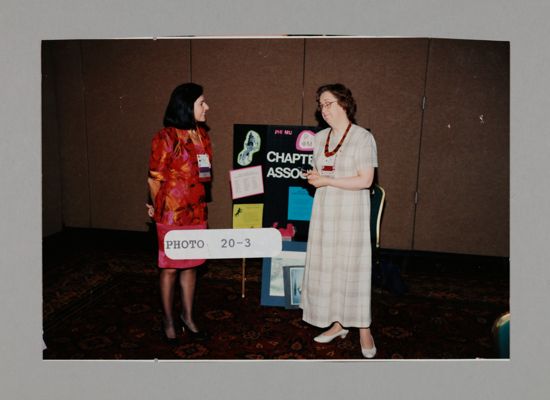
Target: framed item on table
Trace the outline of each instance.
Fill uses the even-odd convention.
[[[299,308],[301,297],[303,276],[305,267],[302,265],[295,265],[291,266],[283,266],[283,276],[285,295],[285,308],[290,309],[295,309]]]
[[[284,266],[290,266],[295,268],[305,266],[305,259],[307,246],[307,242],[282,241],[282,251],[277,257],[267,258],[263,258],[262,273],[261,296],[261,305],[284,307],[286,306],[285,294],[284,271]],[[299,273],[297,270],[295,277],[295,279],[299,278]],[[298,298],[294,295],[294,302]],[[300,284],[300,292],[301,290],[301,282]]]

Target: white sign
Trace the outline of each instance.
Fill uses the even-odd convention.
[[[166,256],[172,259],[212,259],[235,258],[264,258],[277,256],[282,250],[282,238],[280,232],[274,228],[258,228],[254,229],[219,229],[173,230],[166,234],[164,240],[164,249]]]
[[[232,193],[232,198],[235,199],[251,196],[264,193],[262,170],[261,166],[255,166],[230,171],[230,177]]]

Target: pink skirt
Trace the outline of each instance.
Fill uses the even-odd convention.
[[[158,268],[168,268],[183,269],[196,267],[204,263],[206,259],[173,260],[167,257],[164,251],[164,238],[167,233],[173,230],[205,229],[207,228],[207,224],[179,226],[156,223],[158,243]]]

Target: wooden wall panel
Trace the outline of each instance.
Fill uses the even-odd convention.
[[[55,66],[54,64],[52,42],[43,42],[42,47],[42,155],[42,236],[47,236],[57,232],[61,231],[63,219],[62,208],[61,165],[60,152],[60,140],[57,119],[55,91]]]
[[[191,80],[203,85],[211,109],[208,116],[215,153],[214,166],[213,201],[210,205],[210,226],[215,228],[231,227],[231,205],[228,172],[231,167],[233,123],[315,124],[315,90],[323,83],[342,82],[351,88],[358,103],[357,123],[372,130],[377,140],[380,165],[377,181],[387,190],[387,202],[382,227],[382,247],[506,256],[509,252],[509,50],[508,43],[425,39],[294,38],[290,39],[231,39],[76,41],[51,42],[51,53],[44,58],[44,70],[53,69],[56,81],[44,80],[44,221],[55,230],[59,200],[54,192],[61,189],[63,222],[66,226],[118,229],[145,230],[149,221],[143,205],[147,198],[146,179],[151,137],[162,125],[162,116],[171,90],[178,84]],[[423,132],[421,103],[426,83],[427,99]],[[419,167],[419,202],[415,212],[414,197]],[[59,161],[55,160],[56,123],[59,134]],[[427,82],[425,76],[429,42],[432,42]],[[56,167],[61,175],[61,188],[55,189]]]
[[[62,177],[62,188],[63,222],[65,226],[76,227],[90,227],[90,195],[88,161],[88,145],[86,131],[86,117],[81,58],[81,46],[79,41],[60,41],[54,43],[54,56],[56,84],[56,107],[60,141],[60,153]]]
[[[429,71],[427,82],[427,105],[422,140],[421,160],[419,178],[419,201],[417,210],[414,246],[415,250],[424,250],[497,256],[509,256],[509,45],[505,42],[444,40],[433,40],[431,45]]]
[[[162,121],[166,105],[174,87],[190,79],[190,57],[188,40],[111,40],[107,41],[83,41],[83,66],[86,95],[87,131],[89,145],[91,202],[91,227],[128,230],[146,230],[149,219],[144,205],[147,200],[148,192],[146,181],[151,140],[155,132],[162,128]]]
[[[306,44],[304,124],[315,123],[315,91],[321,84],[341,82],[350,88],[357,103],[357,124],[372,130],[377,143],[379,160],[378,181],[386,191],[387,199],[381,230],[381,247],[410,250],[412,243],[414,205],[421,119],[422,115],[420,106],[424,88],[428,39],[327,39],[307,39]]]
[[[232,168],[233,134],[233,124],[301,124],[302,100],[304,45],[303,39],[288,40],[274,39],[202,39],[192,41],[192,79],[205,87],[205,96],[211,108],[207,117],[213,142],[214,158],[214,179],[212,187],[212,201],[209,205],[209,225],[213,228],[230,228],[232,224],[232,205],[228,171]]]

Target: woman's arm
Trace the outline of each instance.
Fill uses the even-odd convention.
[[[152,141],[151,149],[151,155],[149,161],[149,172],[147,181],[152,204],[146,204],[148,214],[152,219],[155,211],[154,207],[156,203],[156,198],[161,187],[167,168],[174,141],[172,135],[173,133],[171,129],[164,128],[155,135]]]
[[[308,183],[317,188],[325,186],[330,186],[341,189],[348,190],[359,190],[369,188],[372,184],[374,176],[374,167],[370,167],[358,170],[358,176],[338,178],[333,178],[322,176],[315,170],[309,171],[307,174]]]
[[[161,185],[161,182],[150,177],[148,177],[147,181],[148,183],[151,200],[152,200],[153,204],[155,204],[155,200]]]
[[[152,201],[152,205],[150,204],[146,204],[148,214],[151,219],[154,215],[154,208],[155,200],[161,185],[161,182],[149,177],[147,180],[149,188],[150,196]]]

